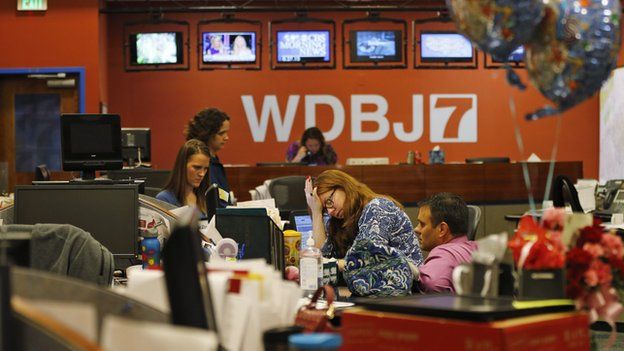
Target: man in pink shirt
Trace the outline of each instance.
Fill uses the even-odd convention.
[[[456,195],[448,193],[438,193],[422,203],[419,209],[418,222],[415,231],[419,238],[421,249],[430,253],[422,265],[416,268],[412,267],[415,274],[415,282],[414,287],[416,291],[427,293],[438,292],[455,292],[452,281],[452,271],[458,265],[471,261],[471,253],[477,249],[476,242],[468,240],[467,236],[469,219],[468,208],[463,199]]]

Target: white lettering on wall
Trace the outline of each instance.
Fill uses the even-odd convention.
[[[343,106],[339,99],[331,95],[305,95],[305,127],[306,129],[317,125],[316,112],[316,106],[324,104],[330,106],[333,112],[333,123],[331,128],[327,131],[322,133],[327,141],[331,141],[340,136],[344,128],[345,122],[345,111]]]
[[[465,142],[477,142],[477,96],[474,94],[432,94],[430,97],[430,142],[446,142],[450,143]]]
[[[414,142],[418,140],[422,137],[424,129],[424,100],[423,95],[412,95],[412,115],[413,129],[411,133],[406,132],[403,122],[397,122],[393,123],[393,131],[398,140],[405,142]]]
[[[269,118],[273,121],[277,141],[285,142],[289,140],[290,134],[294,120],[300,96],[298,95],[289,95],[286,110],[283,120],[281,114],[276,95],[266,95],[263,100],[260,118],[257,115],[253,96],[249,95],[242,95],[241,98],[245,112],[246,117],[251,131],[254,142],[263,142],[265,141]]]
[[[431,142],[442,143],[477,142],[477,96],[473,94],[431,94],[429,98],[429,137]],[[260,117],[257,113],[254,97],[250,95],[242,95],[241,98],[248,123],[254,142],[265,142],[269,120],[273,121],[277,142],[285,142],[289,139],[301,95],[289,95],[283,118],[276,95],[267,95],[263,98]],[[390,123],[387,113],[389,109],[387,100],[383,96],[374,94],[364,94],[360,95],[351,95],[351,141],[367,142],[385,140],[390,132]],[[304,95],[305,105],[305,128],[318,125],[316,111],[318,105],[328,105],[334,113],[331,128],[324,133],[326,140],[331,141],[340,137],[346,124],[345,109],[341,101],[333,95]],[[422,138],[424,131],[424,95],[414,94],[412,98],[412,130],[407,132],[409,122],[392,122],[392,131],[398,140],[404,142],[415,142]],[[368,127],[374,125],[373,131],[364,131],[362,126],[366,123]],[[364,111],[364,105],[371,105],[375,108],[368,108]],[[322,118],[331,118],[332,116],[324,116]]]
[[[385,117],[388,110],[388,104],[385,98],[380,95],[351,95],[351,141],[377,141],[385,139],[389,132],[389,123],[386,117]],[[362,122],[372,122],[378,125],[377,131],[367,132],[362,131]],[[377,110],[370,112],[363,112],[362,107],[367,104],[372,104],[377,106]]]

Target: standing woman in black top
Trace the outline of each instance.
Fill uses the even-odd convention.
[[[225,207],[232,202],[230,196],[230,187],[227,180],[224,167],[218,158],[217,154],[225,145],[229,139],[230,121],[230,117],[225,113],[215,108],[209,108],[201,111],[194,116],[189,122],[185,130],[185,135],[187,140],[196,139],[203,141],[208,147],[210,151],[210,183],[216,183],[219,187],[219,207]]]

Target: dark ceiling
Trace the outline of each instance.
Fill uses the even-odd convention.
[[[310,0],[191,0],[105,0],[102,12],[142,12],[148,10],[156,10],[166,12],[201,12],[238,11],[347,11],[440,11],[445,10],[445,1],[440,0]]]

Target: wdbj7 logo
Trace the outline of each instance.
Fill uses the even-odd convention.
[[[351,141],[362,142],[371,142],[385,140],[392,130],[395,138],[403,142],[415,142],[423,137],[424,125],[424,96],[419,94],[412,95],[412,110],[411,131],[407,126],[411,123],[397,122],[390,122],[387,116],[388,103],[384,96],[373,94],[350,96],[350,131]],[[430,94],[429,99],[429,138],[432,143],[443,143],[477,142],[477,96],[473,94]],[[259,116],[253,96],[244,94],[241,98],[251,133],[255,142],[265,142],[269,120],[273,121],[277,142],[288,142],[301,95],[289,95],[283,116],[276,95],[264,95]],[[317,125],[316,112],[318,105],[326,105],[333,111],[333,123],[329,130],[324,131],[325,139],[330,141],[339,137],[345,129],[346,118],[344,104],[334,95],[304,95],[305,128]],[[376,124],[374,130],[363,131],[363,123]]]

